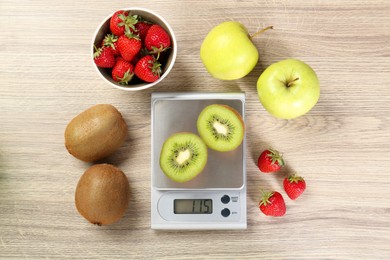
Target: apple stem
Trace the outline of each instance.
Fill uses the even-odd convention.
[[[299,77],[295,78],[294,80],[290,81],[287,83],[287,87],[290,87],[292,84],[293,83],[298,80],[299,80]]]
[[[267,27],[262,29],[258,31],[251,35],[250,36],[251,39],[260,34],[270,29],[273,29],[273,26],[269,26]]]

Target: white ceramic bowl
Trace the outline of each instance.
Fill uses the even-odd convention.
[[[92,41],[91,50],[91,58],[93,65],[96,69],[101,78],[112,86],[119,89],[127,91],[136,91],[146,89],[151,87],[157,84],[163,80],[169,73],[173,66],[176,59],[177,53],[177,45],[176,38],[172,29],[166,20],[162,17],[153,11],[144,8],[136,7],[132,7],[126,8],[120,10],[130,11],[128,12],[133,15],[138,15],[142,17],[146,20],[160,25],[167,31],[170,36],[171,40],[171,48],[167,50],[169,53],[165,60],[162,64],[162,73],[160,78],[156,81],[151,83],[143,82],[135,80],[135,82],[129,82],[129,85],[123,85],[113,80],[109,69],[101,68],[97,67],[93,60],[94,45],[99,47],[105,35],[110,32],[110,19],[114,12],[106,17],[101,23],[97,29],[95,33]]]

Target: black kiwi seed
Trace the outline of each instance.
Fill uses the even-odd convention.
[[[208,128],[211,133],[212,131],[215,140],[223,139],[227,141],[231,140],[232,136],[234,132],[234,125],[229,122],[229,120],[220,118],[218,115],[213,115],[212,118],[212,120],[208,120],[207,123],[207,128]],[[228,131],[227,130],[227,135],[221,134],[217,132],[213,125],[213,124],[216,120],[218,122],[221,124],[226,126]]]

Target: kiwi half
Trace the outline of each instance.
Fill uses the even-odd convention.
[[[207,152],[207,147],[200,137],[192,133],[182,132],[180,133],[176,133],[172,135],[164,142],[160,155],[160,166],[165,175],[176,182],[186,182],[196,177],[204,168],[207,162],[208,153]]]
[[[197,128],[200,136],[209,148],[222,152],[231,151],[237,148],[243,141],[245,130],[244,122],[240,114],[230,106],[218,104],[212,104],[203,109],[199,115],[197,122]]]

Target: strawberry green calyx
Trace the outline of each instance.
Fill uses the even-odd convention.
[[[100,56],[102,52],[102,48],[97,48],[94,44],[94,49],[95,51],[93,55],[94,58],[96,58]]]
[[[160,44],[160,47],[158,48],[154,46],[153,46],[151,51],[148,52],[151,54],[158,54],[158,57],[160,53],[165,51],[169,49],[171,47],[166,47],[164,48],[163,44]]]
[[[122,78],[117,77],[118,81],[119,84],[128,85],[128,84],[132,79],[134,75],[134,73],[129,71],[131,69],[127,70],[124,74]]]
[[[114,43],[118,41],[118,37],[116,35],[112,34],[107,34],[104,39],[104,44],[102,45],[107,46],[113,48],[115,51],[115,47]]]
[[[141,22],[149,24],[153,24],[153,23],[147,20],[145,20],[145,18],[141,16],[138,16],[137,21],[137,22]]]
[[[156,56],[154,56],[156,61],[160,58],[160,51],[157,51],[155,54],[152,50],[152,52],[148,52],[148,54],[153,54],[151,55],[156,54],[158,55]],[[147,52],[147,49],[146,50]]]
[[[271,158],[272,162],[273,165],[276,161],[281,168],[285,163],[283,159],[283,155],[276,150],[272,149],[268,149],[269,153],[266,155]]]
[[[154,61],[150,61],[148,62],[152,65],[150,66],[149,67],[154,75],[156,75],[160,76],[161,74],[161,63],[160,63],[155,59]]]
[[[127,16],[123,14],[119,14],[118,17],[123,21],[118,24],[120,26],[124,26],[125,28],[125,30],[130,28],[135,31],[136,31],[135,24],[138,23],[139,19],[138,15],[129,15]]]
[[[140,41],[140,39],[139,35],[132,32],[131,31],[129,28],[130,27],[125,27],[125,33],[124,33],[126,37],[130,39],[133,38]]]
[[[299,181],[303,181],[304,179],[303,177],[299,176],[296,174],[291,174],[293,175],[288,176],[288,181],[291,183],[298,183]]]
[[[272,203],[268,200],[274,195],[274,192],[263,192],[262,190],[262,195],[261,199],[259,203],[259,206],[263,206],[261,205],[268,206],[266,205],[270,204]]]

